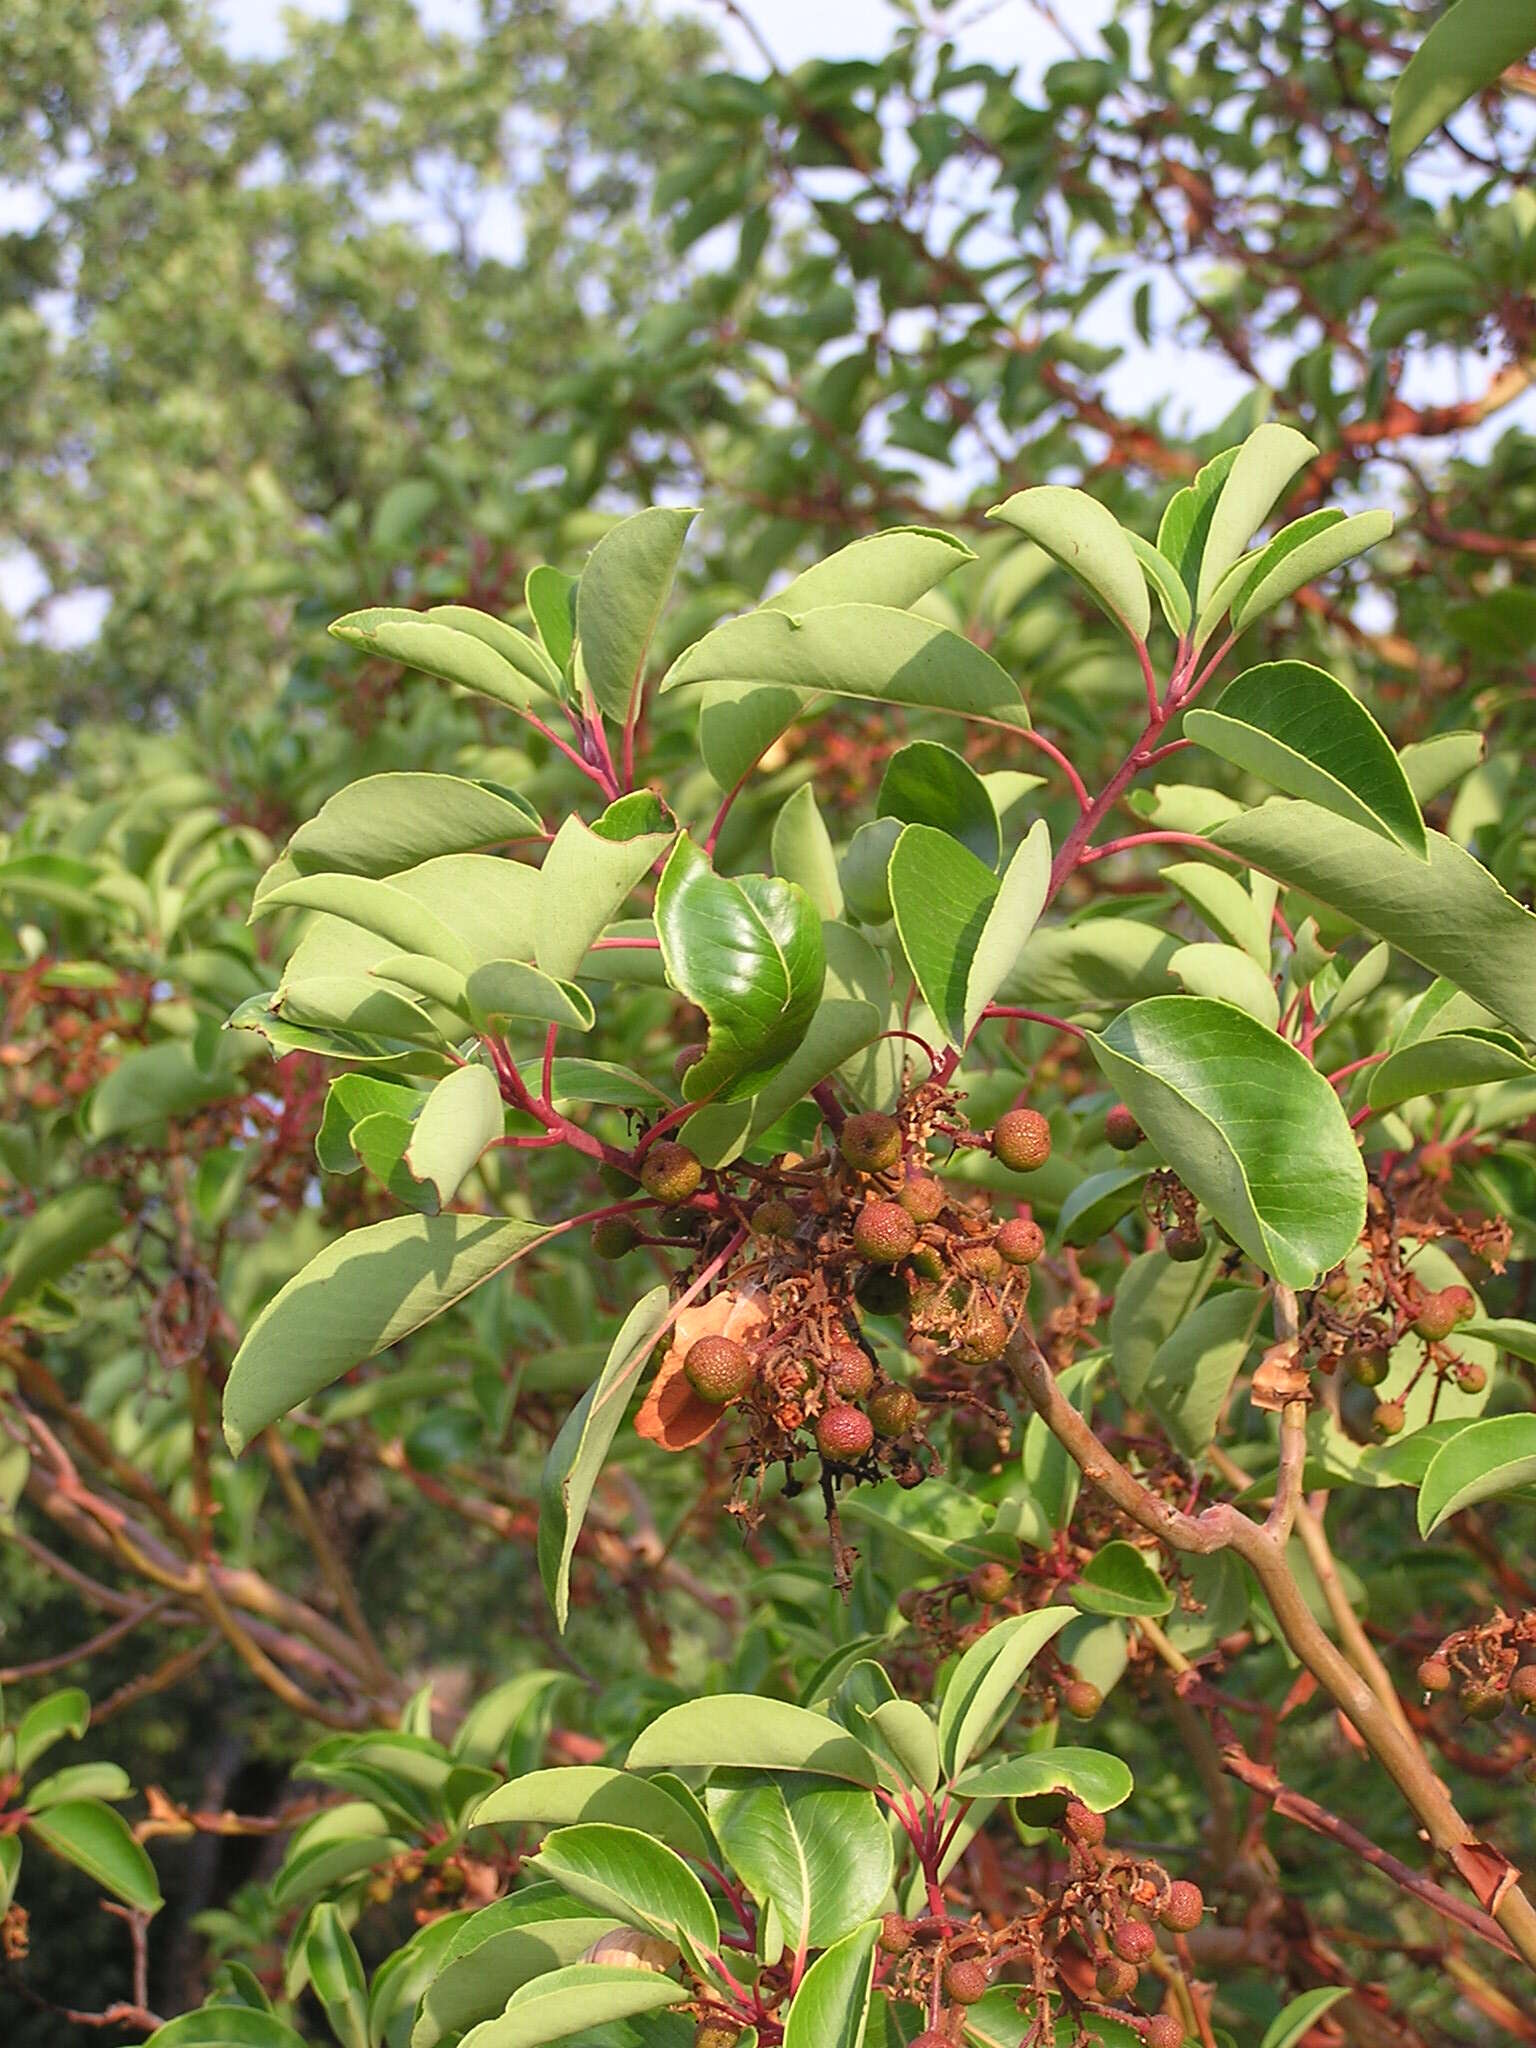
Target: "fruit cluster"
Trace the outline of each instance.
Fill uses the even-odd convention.
[[[1488,1622],[1449,1634],[1418,1666],[1418,1680],[1427,1695],[1454,1693],[1465,1717],[1475,1720],[1494,1720],[1511,1706],[1524,1715],[1536,1708],[1536,1609],[1512,1616],[1500,1610]]]

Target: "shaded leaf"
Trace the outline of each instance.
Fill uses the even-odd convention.
[[[576,586],[575,609],[578,673],[583,676],[599,709],[618,724],[627,724],[637,711],[648,650],[671,589],[676,568],[696,508],[651,507],[620,521],[595,545]]]
[[[1032,538],[1077,579],[1116,622],[1136,640],[1144,640],[1150,626],[1150,600],[1142,564],[1129,538],[1108,510],[1084,491],[1047,484],[1016,493],[987,513]]]
[[[1472,1420],[1439,1448],[1430,1462],[1420,1488],[1417,1513],[1420,1535],[1427,1538],[1455,1513],[1468,1506],[1536,1484],[1536,1415],[1528,1413]]]

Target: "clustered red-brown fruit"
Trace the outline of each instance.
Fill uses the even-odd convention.
[[[751,1387],[756,1377],[756,1363],[744,1344],[724,1335],[706,1335],[693,1342],[684,1361],[684,1373],[691,1387],[703,1400],[722,1405],[737,1399]]]
[[[838,1136],[838,1149],[848,1165],[860,1173],[873,1174],[887,1172],[896,1166],[901,1157],[902,1145],[901,1127],[895,1118],[876,1112],[863,1112],[847,1118]]]
[[[683,1203],[698,1190],[702,1180],[702,1165],[696,1154],[688,1146],[662,1139],[648,1148],[640,1167],[640,1183],[648,1194],[665,1203]]]
[[[947,1199],[942,1184],[930,1175],[917,1174],[911,1176],[905,1181],[897,1196],[899,1203],[918,1224],[932,1223],[941,1214]]]
[[[853,1246],[860,1256],[872,1263],[895,1264],[907,1256],[916,1244],[918,1226],[907,1210],[895,1202],[871,1201],[860,1210],[853,1228]]]
[[[1425,1295],[1422,1299],[1412,1325],[1415,1334],[1428,1342],[1441,1342],[1450,1336],[1457,1326],[1475,1313],[1475,1303],[1469,1290],[1462,1286],[1450,1286]]]
[[[869,1393],[874,1383],[875,1367],[868,1355],[857,1345],[849,1344],[834,1352],[827,1368],[827,1384],[841,1401],[858,1402]]]
[[[1051,1154],[1051,1134],[1048,1120],[1041,1112],[1027,1108],[1014,1108],[998,1118],[992,1132],[992,1150],[999,1162],[1011,1171],[1032,1172],[1044,1166]]]
[[[1172,1883],[1159,1911],[1159,1919],[1166,1930],[1179,1933],[1190,1933],[1201,1924],[1204,1911],[1204,1897],[1199,1887],[1189,1880],[1177,1880]]]
[[[1080,1800],[1074,1798],[1067,1801],[1062,1823],[1063,1831],[1074,1841],[1083,1846],[1096,1846],[1104,1840],[1107,1832],[1107,1823],[1103,1814],[1096,1812]]]
[[[1183,2022],[1175,2015],[1165,2013],[1153,2016],[1144,2022],[1141,2029],[1146,2048],[1182,2048],[1186,2038]]]
[[[852,1464],[868,1453],[874,1441],[874,1429],[870,1416],[861,1409],[848,1404],[830,1406],[823,1412],[816,1425],[816,1444],[821,1455],[831,1463]]]
[[[1028,1266],[1040,1259],[1045,1247],[1044,1232],[1032,1218],[1014,1217],[1005,1222],[999,1230],[995,1242],[998,1253],[1007,1264],[1017,1266]]]
[[[874,1432],[882,1438],[897,1438],[910,1431],[920,1415],[921,1405],[908,1388],[892,1386],[881,1390],[870,1403],[869,1413]]]
[[[1152,1928],[1142,1921],[1127,1919],[1119,1922],[1112,1929],[1110,1939],[1113,1952],[1121,1961],[1138,1967],[1147,1962],[1156,1951],[1156,1938]]]
[[[910,1922],[903,1915],[892,1913],[883,1917],[877,1944],[883,1953],[893,1956],[903,1955],[911,1949],[913,1939]]]
[[[1080,1678],[1073,1678],[1065,1685],[1062,1692],[1062,1703],[1066,1712],[1074,1718],[1085,1720],[1093,1718],[1103,1706],[1103,1695],[1099,1687],[1090,1681]]]
[[[1454,1692],[1460,1710],[1469,1720],[1495,1720],[1509,1707],[1525,1715],[1536,1707],[1536,1608],[1512,1615],[1500,1609],[1487,1622],[1454,1632],[1417,1666],[1418,1681],[1428,1695],[1443,1695]]]
[[[968,1958],[951,1962],[943,1974],[943,1989],[946,1996],[956,2005],[967,2006],[979,2002],[989,1989],[991,1973],[986,1963],[978,1959]]]
[[[968,1576],[967,1587],[973,1598],[983,1604],[995,1604],[1007,1597],[1013,1586],[1014,1575],[1007,1565],[998,1560],[977,1567]]]

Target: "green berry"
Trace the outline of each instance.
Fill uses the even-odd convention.
[[[999,1230],[995,1241],[997,1250],[1005,1262],[1013,1266],[1029,1266],[1039,1259],[1045,1248],[1044,1234],[1037,1222],[1029,1218],[1015,1217],[1004,1223]]]
[[[621,1198],[632,1196],[637,1192],[637,1177],[627,1170],[605,1161],[599,1166],[598,1175],[600,1182],[607,1191]]]
[[[1448,1338],[1460,1322],[1475,1314],[1475,1304],[1469,1290],[1461,1286],[1452,1286],[1424,1296],[1413,1324],[1414,1333],[1425,1341],[1438,1342]]]
[[[1474,1395],[1480,1393],[1486,1388],[1488,1376],[1485,1366],[1476,1361],[1468,1360],[1463,1362],[1457,1367],[1456,1374],[1457,1383],[1463,1391]]]
[[[708,1402],[722,1405],[738,1398],[752,1385],[756,1375],[756,1366],[751,1354],[738,1341],[722,1335],[706,1335],[693,1342],[684,1360],[684,1374],[695,1393]]]
[[[684,1202],[696,1192],[702,1180],[702,1166],[696,1154],[686,1146],[669,1141],[660,1141],[650,1147],[641,1165],[640,1181],[647,1193],[667,1203]]]
[[[1373,1424],[1380,1433],[1387,1436],[1394,1436],[1401,1433],[1405,1425],[1406,1416],[1403,1404],[1397,1400],[1378,1403],[1373,1412]]]
[[[752,1213],[751,1228],[755,1235],[762,1237],[787,1239],[794,1235],[797,1227],[796,1213],[788,1202],[780,1198],[772,1198],[761,1203]]]
[[[826,1409],[817,1422],[815,1434],[818,1452],[832,1463],[852,1463],[866,1455],[872,1446],[874,1433],[870,1416],[860,1409],[839,1403]]]
[[[921,1404],[909,1390],[903,1387],[890,1386],[880,1390],[869,1403],[869,1417],[875,1433],[883,1438],[895,1438],[908,1432],[918,1419]]]
[[[944,1208],[946,1197],[941,1184],[934,1178],[924,1175],[914,1175],[907,1180],[896,1198],[900,1204],[919,1224],[934,1221]]]
[[[615,1216],[602,1219],[592,1227],[592,1245],[597,1256],[606,1260],[616,1260],[633,1249],[638,1240],[634,1225],[627,1217]]]
[[[910,1300],[910,1292],[905,1278],[901,1274],[876,1267],[863,1272],[855,1286],[855,1299],[868,1314],[879,1316],[893,1316],[905,1312]]]
[[[1012,1171],[1027,1172],[1038,1170],[1048,1161],[1051,1150],[1051,1135],[1048,1121],[1038,1110],[1019,1108],[1008,1111],[998,1119],[992,1134],[992,1149],[999,1162]]]
[[[1497,1718],[1503,1711],[1506,1696],[1502,1688],[1491,1682],[1474,1680],[1464,1685],[1459,1696],[1461,1708],[1469,1719],[1482,1721]]]
[[[868,1262],[880,1264],[894,1264],[909,1253],[916,1242],[917,1226],[907,1211],[894,1202],[876,1201],[865,1204],[856,1218],[853,1231],[854,1249]]]
[[[850,1117],[844,1123],[838,1137],[839,1151],[848,1165],[863,1173],[885,1172],[896,1166],[901,1156],[901,1130],[895,1119],[878,1112],[863,1112]]]
[[[1127,1963],[1114,1958],[1108,1958],[1098,1966],[1095,1979],[1095,1988],[1102,1999],[1113,2002],[1126,1998],[1135,1990],[1140,1975],[1136,1968]]]
[[[1014,1575],[1002,1561],[993,1561],[976,1568],[968,1575],[967,1588],[972,1598],[983,1604],[995,1604],[1007,1597],[1013,1586]]]
[[[1342,1363],[1347,1373],[1356,1383],[1369,1388],[1377,1386],[1386,1378],[1389,1368],[1388,1354],[1380,1349],[1357,1345],[1344,1352]]]

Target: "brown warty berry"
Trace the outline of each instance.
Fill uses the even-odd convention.
[[[981,1303],[968,1315],[960,1333],[959,1352],[968,1361],[981,1363],[990,1362],[1002,1357],[1007,1348],[1010,1334],[1008,1320],[995,1308]]]
[[[943,1986],[946,1996],[957,2005],[974,2005],[985,1996],[990,1984],[991,1973],[987,1964],[978,1958],[950,1962],[944,1973]]]
[[[751,1215],[751,1228],[755,1235],[768,1238],[788,1238],[794,1235],[797,1225],[796,1212],[786,1200],[772,1197],[758,1205]]]
[[[1103,1704],[1103,1695],[1099,1687],[1090,1681],[1079,1678],[1068,1682],[1062,1691],[1062,1703],[1066,1712],[1074,1718],[1085,1720],[1090,1719],[1099,1711]]]
[[[1200,1259],[1205,1254],[1206,1244],[1204,1234],[1197,1225],[1178,1224],[1168,1231],[1164,1239],[1164,1249],[1169,1259],[1179,1263],[1189,1263]]]
[[[1144,1922],[1128,1919],[1117,1922],[1111,1932],[1110,1943],[1113,1952],[1122,1961],[1137,1967],[1145,1964],[1156,1951],[1156,1939],[1152,1928]]]
[[[1042,1168],[1051,1154],[1051,1134],[1047,1119],[1038,1110],[1019,1108],[1007,1112],[997,1120],[992,1133],[992,1147],[995,1158],[1011,1171],[1028,1172]]]
[[[1165,2013],[1150,2017],[1142,2026],[1142,2036],[1147,2048],[1183,2048],[1186,2037],[1182,2021],[1175,2015]]]
[[[897,1197],[898,1203],[919,1223],[933,1222],[942,1211],[946,1199],[944,1189],[936,1179],[925,1175],[915,1175],[908,1178]]]
[[[1415,1334],[1428,1341],[1441,1341],[1450,1336],[1458,1324],[1475,1313],[1475,1304],[1469,1290],[1461,1286],[1452,1286],[1424,1296],[1413,1324]]]
[[[920,1412],[920,1404],[914,1395],[904,1387],[891,1386],[881,1389],[869,1403],[869,1414],[873,1429],[882,1438],[893,1438],[905,1434],[917,1420]]]
[[[817,1447],[822,1456],[832,1462],[851,1463],[865,1455],[872,1446],[874,1432],[870,1417],[860,1409],[845,1405],[836,1405],[825,1410],[817,1422],[815,1435]]]
[[[895,1119],[876,1112],[864,1112],[848,1117],[838,1136],[838,1146],[844,1160],[858,1171],[868,1173],[888,1171],[898,1163],[901,1155],[901,1130]]]
[[[697,1155],[684,1145],[662,1140],[649,1148],[640,1167],[640,1181],[646,1192],[665,1203],[685,1202],[699,1187],[702,1177],[702,1167]]]
[[[756,1365],[750,1353],[738,1341],[722,1335],[705,1335],[692,1344],[684,1360],[684,1374],[695,1393],[708,1402],[722,1404],[735,1400],[751,1386],[756,1376]]]
[[[883,1917],[877,1946],[886,1954],[895,1956],[906,1953],[912,1945],[912,1935],[910,1923],[903,1915],[892,1913]]]
[[[1110,1146],[1117,1150],[1127,1152],[1133,1149],[1141,1142],[1144,1135],[1128,1107],[1123,1104],[1116,1104],[1107,1112],[1105,1120],[1105,1137]]]
[[[1004,1223],[1000,1228],[995,1239],[996,1247],[1004,1261],[1013,1266],[1027,1266],[1039,1259],[1045,1249],[1045,1236],[1038,1223],[1029,1218],[1015,1217]]]
[[[1402,1431],[1405,1425],[1406,1416],[1403,1404],[1397,1400],[1378,1403],[1373,1412],[1373,1424],[1383,1435],[1394,1436]]]
[[[1431,1693],[1442,1693],[1449,1690],[1453,1681],[1453,1675],[1449,1664],[1443,1657],[1431,1656],[1425,1658],[1418,1667],[1417,1675],[1419,1683],[1424,1690]]]
[[[974,1599],[983,1604],[993,1604],[1005,1598],[1012,1589],[1014,1576],[1007,1566],[999,1560],[976,1567],[967,1578],[967,1590]]]
[[[869,1392],[874,1380],[874,1366],[862,1349],[851,1345],[836,1351],[829,1362],[827,1378],[831,1390],[845,1401],[857,1401]]]
[[[1527,1665],[1516,1669],[1510,1680],[1508,1690],[1510,1700],[1523,1710],[1536,1704],[1536,1665]]]
[[[865,1204],[856,1218],[853,1231],[853,1243],[860,1256],[873,1263],[892,1264],[907,1256],[916,1241],[917,1226],[907,1211],[894,1202],[876,1201]]]
[[[1136,1989],[1139,1973],[1135,1967],[1113,1958],[1107,1958],[1099,1966],[1096,1974],[1095,1985],[1100,1997],[1108,2001],[1116,2001],[1128,1996]]]
[[[936,2029],[926,2029],[911,2041],[908,2048],[956,2048],[950,2034]]]
[[[1173,1932],[1188,1933],[1200,1925],[1204,1911],[1204,1899],[1200,1888],[1191,1881],[1177,1880],[1172,1883],[1159,1911],[1159,1918],[1163,1927]]]
[[[1105,1816],[1094,1811],[1079,1799],[1069,1799],[1062,1822],[1063,1831],[1073,1840],[1084,1846],[1095,1847],[1104,1840],[1107,1830]]]

